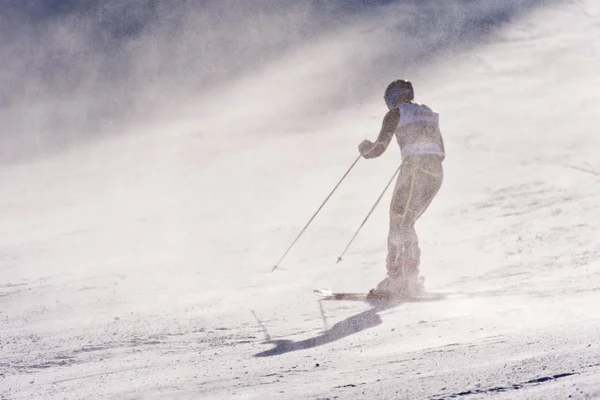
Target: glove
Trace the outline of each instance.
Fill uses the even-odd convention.
[[[374,145],[374,143],[369,140],[365,140],[359,144],[358,149],[360,154],[364,157],[373,149]]]

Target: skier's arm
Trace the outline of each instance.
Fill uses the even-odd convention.
[[[384,153],[390,143],[399,122],[400,114],[398,109],[391,109],[385,116],[383,121],[381,130],[375,142],[374,143],[368,140],[363,141],[359,146],[359,153],[366,159],[378,157]]]

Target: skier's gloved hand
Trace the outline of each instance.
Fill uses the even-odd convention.
[[[369,140],[365,140],[359,144],[358,149],[360,154],[364,157],[366,157],[369,152],[373,149],[374,145],[374,143]]]

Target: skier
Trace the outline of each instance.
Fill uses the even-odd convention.
[[[396,80],[388,85],[383,96],[389,110],[383,120],[382,128],[375,142],[364,140],[358,147],[360,154],[367,159],[378,157],[383,154],[395,134],[400,147],[402,162],[391,202],[388,241],[388,249],[386,263],[387,277],[368,293],[371,298],[384,298],[410,296],[424,292],[423,278],[419,279],[420,250],[414,224],[427,208],[441,187],[443,176],[442,162],[445,157],[444,145],[439,125],[439,115],[425,105],[414,102],[414,92],[412,83],[406,80]]]

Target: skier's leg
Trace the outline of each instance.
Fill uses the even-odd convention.
[[[386,263],[387,273],[390,278],[395,279],[403,275],[403,263],[405,248],[405,243],[408,239],[408,231],[406,228],[405,222],[407,215],[407,206],[410,202],[410,198],[412,195],[412,187],[414,184],[413,169],[408,165],[403,165],[400,172],[396,185],[390,207],[390,219],[388,237],[388,253]]]
[[[441,187],[443,177],[443,173],[439,164],[433,164],[433,168],[425,169],[422,164],[415,168],[413,175],[414,186],[409,201],[405,206],[407,211],[406,216],[402,221],[402,225],[399,229],[404,232],[403,237],[404,250],[401,254],[402,258],[402,271],[407,279],[417,281],[419,274],[421,251],[419,245],[418,237],[415,228],[415,223],[426,210]]]
[[[414,166],[410,163],[404,163],[401,168],[396,185],[390,207],[390,220],[388,236],[388,249],[386,261],[387,277],[379,283],[374,291],[374,295],[387,296],[395,296],[408,294],[408,287],[406,277],[406,271],[405,254],[407,250],[414,252],[418,247],[418,242],[414,229],[414,225],[405,223],[410,218],[408,210],[414,190]]]
[[[388,253],[386,265],[389,277],[397,278],[414,272],[418,272],[418,268],[420,257],[420,251],[417,234],[413,224],[403,224],[402,221],[394,216],[390,222],[390,231],[388,237]]]
[[[387,265],[388,273],[395,278],[408,276],[418,272],[420,256],[420,252],[417,235],[414,226],[417,216],[414,209],[415,197],[419,196],[421,183],[419,179],[418,170],[418,165],[411,162],[403,165],[403,173],[402,180],[399,179],[392,201],[390,208],[390,223],[388,239],[388,254],[392,254]]]
[[[421,163],[410,163],[403,165],[394,193],[390,209],[390,222],[388,238],[388,251],[386,263],[387,271],[387,278],[379,284],[377,290],[393,292],[410,291],[419,287],[418,281],[421,251],[419,245],[418,237],[415,228],[415,223],[427,208],[440,188],[443,174],[435,163],[432,168],[424,169]]]

